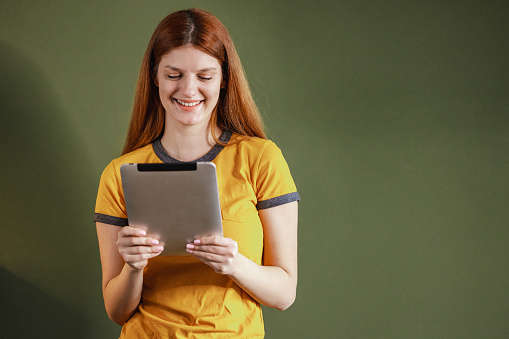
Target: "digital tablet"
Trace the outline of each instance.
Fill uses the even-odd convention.
[[[123,164],[120,169],[129,225],[145,229],[149,236],[157,238],[164,247],[163,255],[189,255],[186,251],[186,244],[192,242],[197,238],[212,235],[222,235],[222,224],[215,163],[207,162],[196,162],[198,163],[156,164]]]

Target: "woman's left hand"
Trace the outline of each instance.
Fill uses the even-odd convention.
[[[219,236],[210,236],[197,239],[192,243],[188,244],[186,248],[187,252],[193,255],[212,268],[213,268],[216,273],[228,275],[233,274],[239,257],[237,242],[232,239]]]

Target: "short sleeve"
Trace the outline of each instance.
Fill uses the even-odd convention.
[[[297,191],[296,186],[292,177],[287,163],[283,156],[281,151],[272,141],[268,141],[264,146],[259,155],[257,170],[256,169],[255,183],[257,199],[257,209],[259,210],[274,207],[294,201],[300,201],[300,197]]]
[[[95,210],[94,221],[119,226],[124,226],[128,225],[128,221],[127,216],[123,191],[122,184],[120,177],[120,170],[113,160],[104,170],[101,176],[97,197]]]

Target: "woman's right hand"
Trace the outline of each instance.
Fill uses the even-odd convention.
[[[159,245],[159,241],[156,239],[151,237],[147,237],[145,230],[138,228],[128,226],[124,226],[118,233],[118,239],[116,243],[120,254],[127,265],[136,270],[143,270],[148,263],[148,260],[157,256],[164,250],[163,246]]]

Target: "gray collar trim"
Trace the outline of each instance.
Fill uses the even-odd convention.
[[[181,163],[183,162],[172,157],[167,153],[162,144],[160,138],[153,142],[153,149],[155,153],[158,157],[161,160],[165,163]],[[209,152],[200,158],[190,162],[200,162],[209,161],[207,162],[213,161],[222,150],[225,146],[220,144],[216,144]],[[223,131],[219,139],[222,142],[227,143],[231,140],[232,133],[231,131]]]

